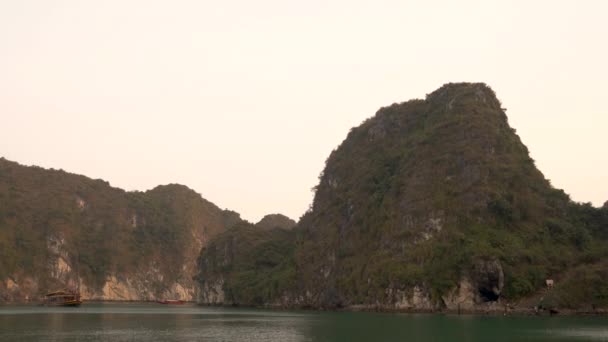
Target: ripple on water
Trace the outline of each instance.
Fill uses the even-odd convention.
[[[548,332],[549,335],[552,335],[558,338],[568,339],[601,341],[608,341],[608,328],[601,328],[597,327],[595,328],[588,328],[566,329],[559,329]]]

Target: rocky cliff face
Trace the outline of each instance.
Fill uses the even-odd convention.
[[[562,191],[554,189],[535,166],[525,147],[508,123],[506,115],[493,91],[484,84],[448,84],[428,95],[425,100],[415,100],[383,108],[373,117],[351,131],[345,141],[330,156],[319,183],[311,211],[301,220],[302,237],[297,263],[300,292],[309,293],[309,303],[314,306],[344,306],[360,304],[390,307],[399,302],[391,295],[400,290],[413,295],[413,288],[421,289],[435,308],[450,308],[459,303],[468,306],[484,306],[503,299],[508,301],[530,294],[544,285],[544,279],[562,268],[584,260],[585,249],[593,243],[593,226],[578,222],[580,206],[571,202]]]
[[[290,298],[284,298],[286,292],[294,287],[295,273],[293,258],[295,235],[293,231],[277,227],[272,229],[261,229],[256,225],[242,223],[216,236],[202,251],[198,263],[200,272],[197,276],[198,286],[197,301],[200,303],[214,305],[220,304],[229,305],[241,304],[260,305],[270,304],[288,306]]]
[[[571,202],[565,192],[553,188],[536,167],[527,150],[509,124],[500,103],[491,89],[483,84],[446,84],[423,99],[383,107],[371,118],[351,130],[346,139],[329,157],[317,187],[311,211],[304,215],[295,229],[295,247],[292,254],[284,257],[293,261],[276,266],[268,276],[283,272],[292,276],[284,283],[292,285],[270,294],[262,291],[242,297],[238,291],[231,294],[230,303],[247,304],[276,304],[328,308],[351,307],[422,310],[463,309],[481,309],[513,301],[533,294],[544,286],[545,279],[561,273],[564,269],[603,258],[608,254],[602,237],[608,229],[599,219],[599,209]],[[205,266],[198,279],[223,279],[211,287],[227,289],[227,278],[231,276],[230,288],[247,287],[253,280],[243,269],[236,278],[232,268],[218,269],[211,275]],[[217,264],[210,250],[202,250],[201,265]],[[242,242],[250,237],[235,231],[231,239]],[[201,302],[211,302],[203,296]]]
[[[152,300],[162,298],[192,300],[196,294],[193,276],[197,273],[196,260],[202,247],[213,237],[229,226],[241,221],[236,213],[222,210],[185,186],[177,185],[160,186],[147,192],[127,192],[111,187],[105,182],[61,171],[22,166],[0,158],[0,301],[14,301],[35,300],[48,291],[64,288],[79,288],[84,299],[115,300]]]

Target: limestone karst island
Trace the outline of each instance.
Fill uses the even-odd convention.
[[[89,301],[151,301],[174,300],[224,306],[386,311],[525,313],[605,313],[608,308],[608,202],[601,208],[572,201],[566,191],[554,188],[538,169],[515,130],[510,127],[504,109],[491,88],[481,83],[449,83],[420,99],[389,105],[350,131],[342,143],[328,156],[309,210],[296,222],[280,214],[270,214],[255,224],[243,220],[237,212],[222,209],[184,185],[165,184],[145,192],[125,192],[104,181],[59,170],[25,166],[0,158],[0,303],[34,303],[56,289],[77,290],[85,305]]]

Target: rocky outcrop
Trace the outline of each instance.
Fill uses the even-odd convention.
[[[495,310],[536,293],[544,287],[545,277],[566,266],[593,261],[606,253],[606,228],[604,210],[572,202],[563,191],[553,188],[534,164],[526,147],[509,124],[503,108],[492,89],[481,83],[457,83],[445,85],[421,99],[390,105],[351,130],[344,141],[329,156],[319,181],[311,207],[294,229],[295,241],[292,254],[283,254],[284,263],[273,262],[265,269],[265,249],[256,246],[271,246],[277,237],[261,236],[246,229],[232,232],[229,240],[221,236],[201,253],[199,286],[204,289],[214,288],[221,277],[225,301],[236,304],[298,306],[321,308],[357,308],[387,310]],[[233,256],[228,267],[219,267],[223,251]],[[272,287],[274,276],[284,280],[276,289]],[[256,290],[255,284],[266,284]]]
[[[184,282],[186,287],[178,282],[168,284],[164,283],[159,279],[156,280],[156,284],[149,284],[152,280],[144,275],[134,275],[136,276],[120,279],[115,276],[111,276],[106,279],[101,289],[95,289],[89,288],[85,285],[81,286],[80,291],[83,299],[88,300],[119,301],[153,301],[166,298],[187,301],[195,301],[194,288],[191,282]],[[153,290],[159,287],[165,288],[161,291]]]
[[[475,299],[475,303],[486,302],[493,302],[499,299],[504,286],[504,273],[500,261],[494,258],[495,259],[483,260],[478,260],[473,263],[473,269],[471,273],[471,278],[474,288],[477,292]]]
[[[9,277],[0,282],[0,302],[26,302],[38,300],[38,296],[34,294],[39,292],[38,284],[35,279],[29,276],[15,275],[13,277]]]
[[[395,291],[391,289],[387,289],[387,293],[389,296],[393,296],[394,309],[401,310],[424,311],[431,311],[436,309],[436,305],[434,305],[432,301],[429,293],[424,289],[418,286],[414,286],[410,291],[400,290]]]
[[[442,296],[443,305],[449,310],[475,310],[488,307],[487,303],[495,303],[500,300],[500,296],[504,286],[504,273],[499,259],[492,258],[487,260],[478,260],[474,263],[469,275],[462,278],[456,287],[453,288]]]
[[[0,158],[0,301],[14,301],[37,300],[48,291],[79,288],[84,299],[107,300],[149,300],[167,298],[195,300],[195,289],[193,277],[198,273],[197,260],[201,249],[217,234],[242,221],[237,213],[219,208],[185,186],[174,184],[160,186],[145,192],[128,192],[112,187],[106,182],[62,171],[23,166]]]
[[[457,285],[441,297],[442,301],[442,305],[445,309],[453,311],[465,310],[474,311],[488,308],[488,304],[495,303],[500,300],[500,296],[504,286],[504,273],[500,262],[496,257],[483,260],[481,259],[474,262],[469,274],[463,276]]]
[[[299,294],[291,291],[295,281],[295,271],[292,257],[294,246],[295,235],[294,231],[280,228],[268,229],[263,229],[248,223],[242,223],[220,234],[202,249],[198,264],[199,272],[196,277],[197,283],[197,300],[200,304],[211,305],[272,305],[289,307],[294,306],[304,305],[303,299],[298,299]]]
[[[211,305],[215,305],[232,304],[226,300],[223,287],[224,283],[223,279],[221,277],[210,281],[205,281],[202,285],[198,287],[197,296],[197,302],[202,304]]]
[[[456,287],[453,288],[441,297],[444,307],[449,310],[461,310],[459,309],[469,310],[473,309],[479,302],[479,295],[478,291],[470,281],[468,278],[463,278]]]
[[[528,151],[508,124],[500,103],[491,89],[482,84],[448,84],[428,95],[425,100],[415,100],[383,108],[373,117],[351,130],[346,139],[329,157],[317,188],[311,211],[303,217],[298,227],[302,232],[296,255],[300,291],[314,293],[312,306],[355,305],[391,305],[396,302],[393,288],[418,298],[428,298],[405,306],[415,308],[473,306],[498,300],[503,294],[505,279],[501,261],[493,256],[504,252],[486,246],[488,234],[503,234],[504,227],[526,226],[530,236],[543,229],[543,216],[554,212],[553,204],[564,205],[566,200],[559,198],[550,205],[545,197],[552,189],[528,156]],[[520,214],[527,208],[535,208],[535,213]],[[390,295],[382,297],[381,291],[388,291]],[[532,190],[524,184],[536,184]],[[329,251],[334,258],[325,257]]]

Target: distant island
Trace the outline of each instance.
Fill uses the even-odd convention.
[[[570,312],[605,313],[608,308],[608,202],[601,208],[574,202],[563,190],[555,189],[533,163],[525,146],[510,125],[500,102],[490,87],[480,83],[456,83],[444,85],[424,98],[383,107],[374,116],[351,130],[340,146],[332,152],[320,177],[311,208],[296,222],[280,214],[269,215],[256,224],[242,220],[237,212],[221,209],[184,185],[164,185],[145,192],[127,192],[110,186],[107,182],[56,170],[28,167],[0,158],[0,302],[34,301],[49,290],[78,287],[84,299],[139,301],[170,299],[193,301],[206,305],[232,305],[295,308],[439,312]]]

